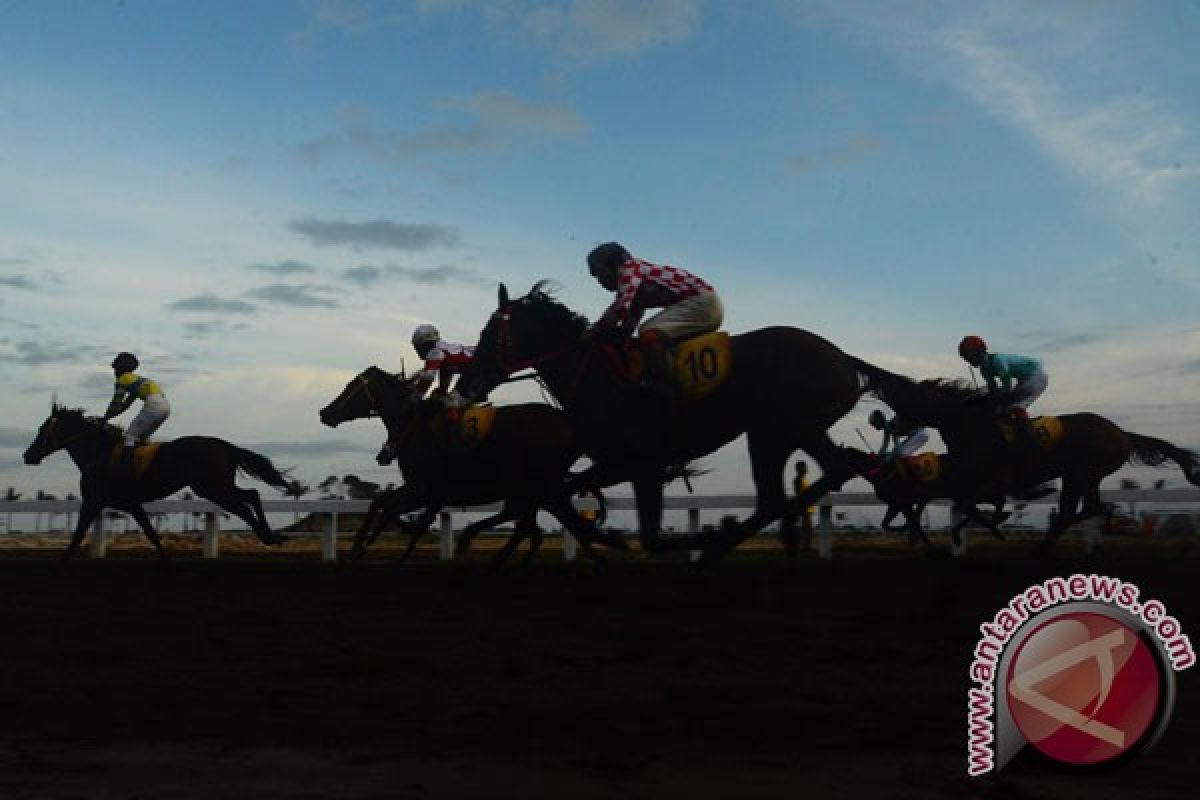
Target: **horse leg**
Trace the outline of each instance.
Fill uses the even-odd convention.
[[[522,564],[526,565],[532,562],[543,544],[544,538],[544,534],[541,528],[535,522],[529,530],[529,536],[531,540],[529,549],[523,559]]]
[[[1042,542],[1035,548],[1034,556],[1046,556],[1052,554],[1056,542],[1059,538],[1076,520],[1077,509],[1080,499],[1080,494],[1073,482],[1064,479],[1060,493],[1058,511],[1054,524],[1048,529]]]
[[[605,543],[604,538],[621,538],[619,534],[596,533],[595,524],[582,518],[569,500],[569,494],[542,500],[542,507],[557,519],[562,526],[573,536],[590,560],[597,563],[604,563],[604,558],[594,549],[593,542]],[[622,538],[620,549],[627,549]]]
[[[236,493],[251,510],[257,523],[252,526],[257,536],[265,545],[277,545],[285,543],[289,537],[275,533],[271,529],[262,506],[259,492],[255,489],[235,487]]]
[[[695,549],[709,544],[709,537],[702,535],[674,536],[668,538],[661,535],[661,521],[663,498],[662,469],[652,469],[640,472],[632,481],[634,489],[639,525],[639,535],[643,550],[649,553],[659,553]]]
[[[137,504],[129,508],[128,511],[138,523],[145,535],[154,547],[158,557],[161,561],[167,561],[171,559],[163,547],[160,536],[154,528],[149,517],[141,505]]]
[[[104,507],[100,502],[87,496],[85,491],[79,514],[76,527],[67,546],[60,557],[60,562],[64,564],[70,561],[80,546],[90,526]]]
[[[489,568],[495,570],[502,566],[526,537],[530,528],[536,528],[536,508],[531,509],[527,507],[515,515],[517,519],[513,534],[491,561]]]
[[[456,543],[455,552],[455,557],[465,556],[469,551],[474,538],[481,531],[512,519],[514,515],[509,509],[507,502],[503,509],[495,515],[479,520],[467,526],[459,535]]]
[[[755,512],[732,528],[720,531],[720,540],[705,549],[700,563],[707,565],[715,563],[767,524],[782,517],[789,509],[783,478],[786,462],[792,451],[784,446],[780,446],[775,436],[762,432],[755,431],[748,434],[748,448],[750,453],[753,478],[757,494]]]
[[[264,525],[255,515],[255,508],[240,493],[245,492],[251,492],[255,490],[245,490],[234,488],[235,494],[228,495],[209,492],[202,496],[244,521],[264,545],[273,545],[278,543],[274,535]]]

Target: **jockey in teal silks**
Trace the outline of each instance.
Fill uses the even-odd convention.
[[[958,347],[959,355],[971,365],[979,369],[990,392],[1011,392],[1012,400],[1008,410],[1023,437],[1027,437],[1027,444],[1033,444],[1035,439],[1027,409],[1044,393],[1048,385],[1048,377],[1041,363],[1036,359],[1021,355],[996,353],[989,353],[985,342],[981,337],[972,335],[963,338]]]

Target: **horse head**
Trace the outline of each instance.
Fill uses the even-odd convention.
[[[67,446],[88,436],[107,433],[110,426],[100,421],[87,417],[81,409],[73,409],[61,406],[55,401],[52,405],[52,411],[39,428],[33,441],[23,454],[24,463],[28,465],[37,465],[47,456]]]
[[[410,381],[393,375],[375,366],[370,366],[349,381],[339,395],[318,413],[321,422],[330,427],[335,427],[343,422],[394,413],[403,413],[411,403],[409,392]]]
[[[481,332],[472,362],[464,372],[460,380],[465,396],[472,400],[481,399],[513,373],[529,368],[537,368],[579,342],[588,327],[587,319],[575,313],[553,297],[553,284],[549,281],[540,281],[523,297],[510,299],[506,286],[500,284],[498,292],[498,307]]]

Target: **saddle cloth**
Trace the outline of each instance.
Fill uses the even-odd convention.
[[[161,443],[153,442],[135,446],[133,461],[134,473],[136,477],[141,478],[146,471],[156,455]],[[114,446],[111,455],[111,464],[114,469],[120,466],[123,449],[123,443],[118,441]]]
[[[1039,447],[1043,451],[1048,451],[1054,448],[1062,438],[1064,429],[1062,421],[1056,416],[1039,416],[1031,420],[1035,438]],[[1004,437],[1007,443],[1012,444],[1018,440],[1016,427],[1014,423],[1007,421],[1001,423]]]

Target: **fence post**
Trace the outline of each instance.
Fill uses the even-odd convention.
[[[455,546],[452,523],[452,516],[450,512],[444,511],[439,513],[440,525],[439,539],[440,549],[439,556],[441,560],[451,560],[454,556]]]
[[[951,552],[954,557],[961,557],[965,555],[967,551],[968,541],[968,532],[965,525],[960,532],[960,543],[951,542]],[[953,507],[951,511],[951,526],[952,528],[961,522],[965,515],[956,507]]]
[[[699,520],[700,508],[692,507],[687,509],[687,533],[690,535],[695,535],[700,533],[700,525]],[[703,554],[703,550],[697,550],[693,549],[688,551],[689,561],[694,562],[698,561]]]
[[[562,546],[564,559],[570,561],[574,560],[577,556],[577,540],[569,531],[564,528],[561,533],[562,537]]]
[[[327,561],[337,561],[338,511],[331,511],[329,514],[328,524],[321,537],[321,550],[322,560]]]
[[[211,511],[205,513],[205,525],[202,540],[202,558],[207,559],[214,559],[218,558],[219,552],[219,530],[217,513]]]
[[[97,516],[92,527],[90,542],[90,554],[92,558],[99,559],[105,558],[107,547],[107,531],[105,523],[105,515],[102,510]]]
[[[832,539],[833,529],[833,505],[820,504],[819,509],[818,538],[818,557],[825,560],[831,560],[833,556],[833,543]]]

